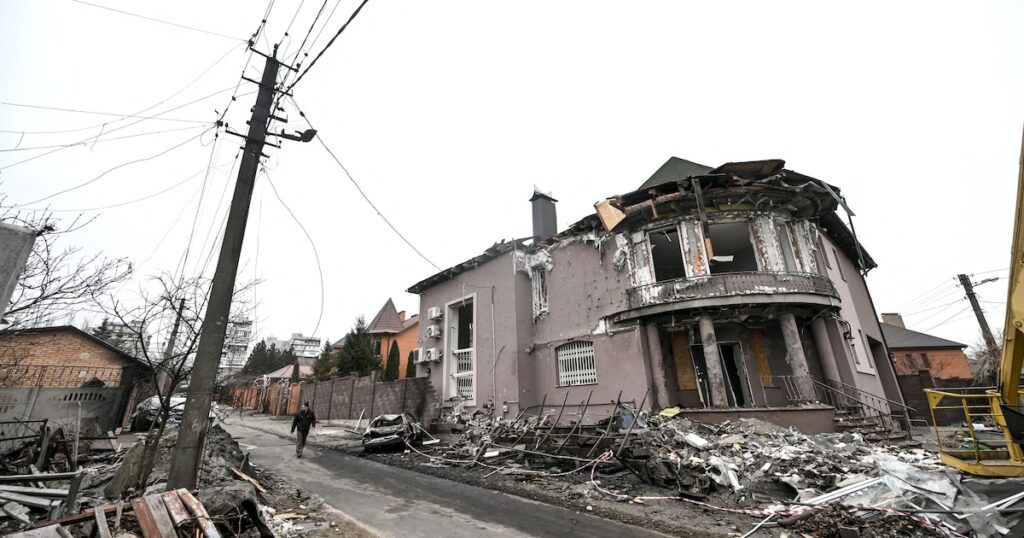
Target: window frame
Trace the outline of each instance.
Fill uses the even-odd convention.
[[[556,387],[565,388],[598,384],[596,353],[593,340],[573,340],[564,343],[554,348],[556,380]],[[569,372],[563,372],[563,367],[568,364],[576,362],[576,370]],[[561,356],[564,349],[566,357]]]

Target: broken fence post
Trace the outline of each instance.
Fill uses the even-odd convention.
[[[627,442],[629,436],[639,419],[639,414],[641,411],[643,406],[646,402],[649,390],[648,388],[641,402],[640,406],[632,411],[633,419],[615,454],[616,459],[620,455]]]

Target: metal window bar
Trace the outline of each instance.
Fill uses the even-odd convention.
[[[561,345],[556,350],[558,369],[558,386],[573,386],[597,383],[596,364],[592,341],[576,341]]]
[[[471,348],[452,351],[452,358],[454,367],[452,375],[454,382],[455,395],[467,399],[473,399],[475,378],[474,371],[474,349]]]

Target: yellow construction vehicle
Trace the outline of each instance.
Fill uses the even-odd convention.
[[[1022,362],[1024,358],[1024,217],[1024,136],[1022,142],[1017,192],[1008,291],[1002,349],[996,387],[959,390],[925,389],[937,436],[942,462],[973,475],[999,477],[1024,477],[1024,408],[1020,405],[1024,391],[1021,386]],[[936,417],[952,412],[963,413],[965,428],[959,432],[937,427]],[[994,427],[992,432],[986,431],[988,426]]]

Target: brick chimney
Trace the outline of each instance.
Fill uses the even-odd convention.
[[[901,315],[898,313],[882,313],[881,315],[883,323],[894,326],[905,328],[905,325]]]
[[[400,322],[404,322],[406,319],[406,311],[403,310],[398,313],[398,315]]]
[[[532,204],[532,212],[533,236],[535,241],[542,241],[554,236],[557,232],[556,208],[555,203],[558,201],[549,194],[541,192],[535,187],[533,195],[529,200]]]

